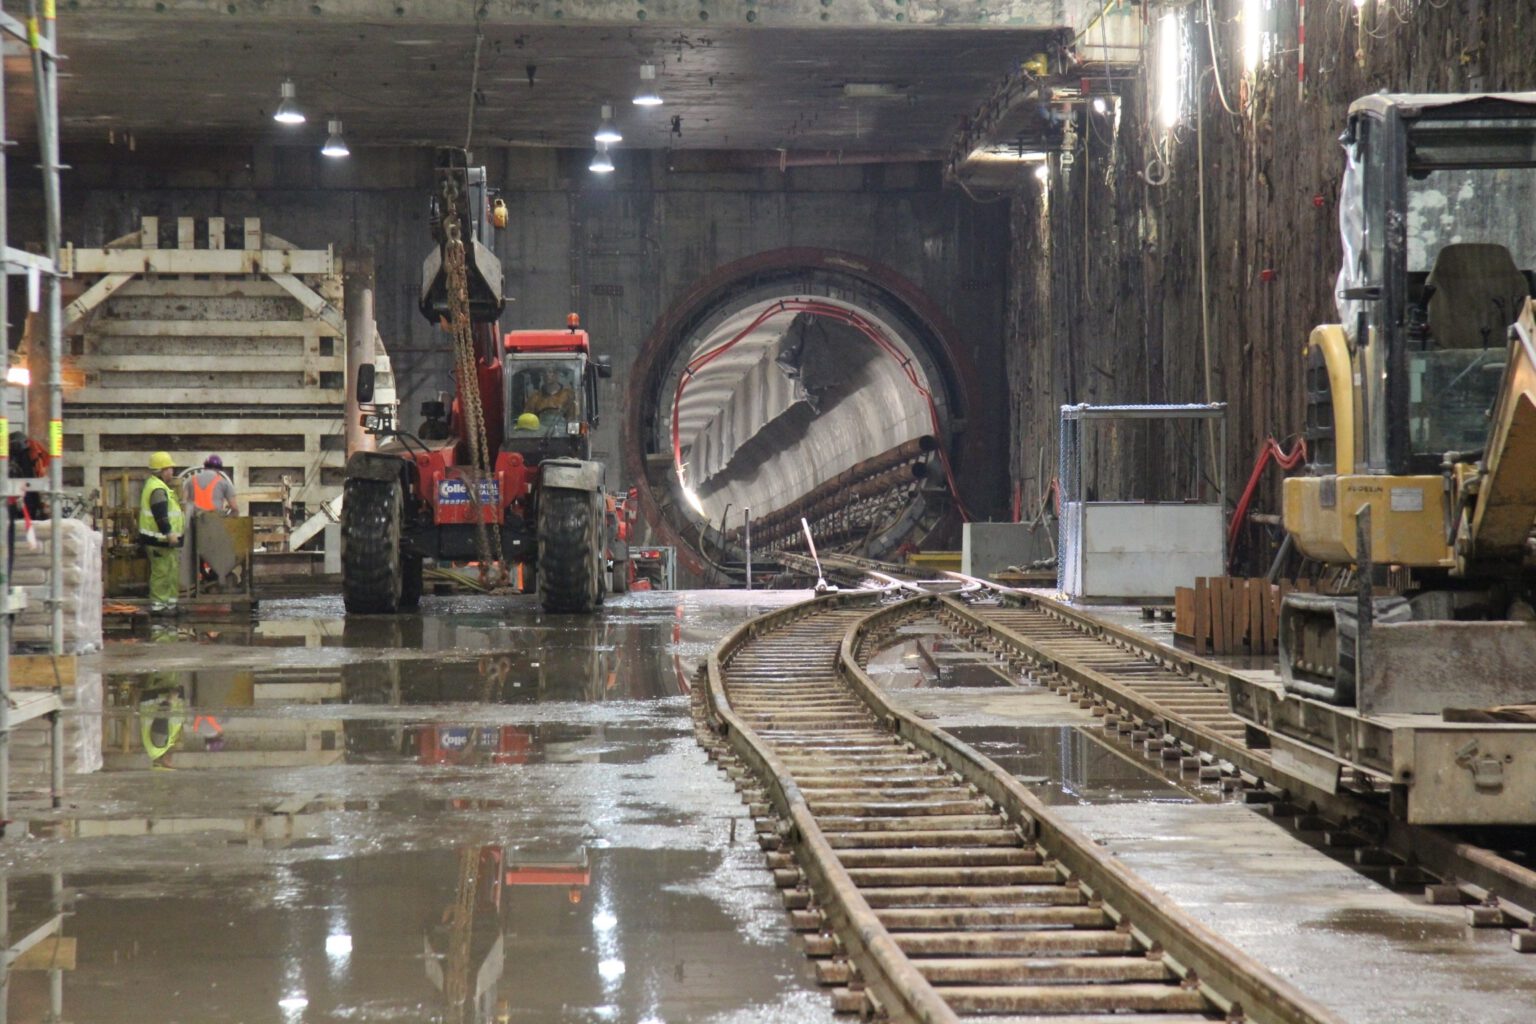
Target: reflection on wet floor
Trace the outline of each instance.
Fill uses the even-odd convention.
[[[578,847],[525,848],[488,844],[297,863],[270,877],[237,875],[169,881],[161,874],[109,871],[74,874],[70,931],[79,936],[80,954],[68,981],[70,1020],[305,1020],[623,1021],[701,1019],[740,1007],[778,1006],[782,977],[798,972],[800,955],[788,942],[766,947],[708,887],[711,880],[729,883],[736,867],[711,850],[651,852]],[[40,1020],[47,1003],[46,974],[31,972],[14,976],[10,1020]],[[50,911],[47,880],[23,877],[12,884],[16,928],[27,928]],[[767,891],[753,910],[766,918],[781,913]]]
[[[1094,804],[1149,801],[1189,802],[1192,797],[1147,765],[1138,764],[1125,753],[1109,745],[1095,732],[1072,726],[1003,726],[953,729],[953,734],[1022,780],[1047,804]]]
[[[715,634],[685,602],[666,615],[631,613],[578,618],[535,616],[501,623],[483,613],[440,620],[430,615],[349,619],[338,633],[345,645],[369,647],[369,657],[334,666],[234,667],[219,666],[109,674],[105,680],[105,760],[108,771],[146,767],[203,768],[288,767],[331,764],[377,757],[418,757],[428,764],[459,760],[514,764],[544,755],[548,748],[580,742],[585,728],[561,738],[558,723],[535,728],[505,723],[401,722],[401,709],[431,708],[440,720],[443,706],[470,706],[481,719],[487,706],[572,702],[649,701],[686,695],[698,654],[685,646],[694,636],[706,641]],[[254,627],[283,626],[309,620],[281,619]]]
[[[75,779],[65,815],[28,821],[29,842],[0,844],[0,879],[10,886],[9,936],[13,943],[64,905],[72,970],[15,972],[0,999],[0,1020],[46,1020],[55,994],[70,1021],[271,1021],[831,1021],[830,1007],[797,949],[738,794],[711,767],[693,739],[687,694],[695,667],[725,632],[750,616],[804,597],[798,594],[656,593],[613,600],[600,616],[544,617],[529,600],[427,598],[420,616],[342,619],[338,599],[268,602],[250,627],[201,624],[112,640],[103,655],[105,771]]]
[[[923,688],[973,688],[1021,685],[1021,679],[1001,660],[987,652],[974,649],[953,635],[935,620],[920,620],[897,629],[897,641],[871,657],[867,666],[871,678],[880,685],[893,690]]]

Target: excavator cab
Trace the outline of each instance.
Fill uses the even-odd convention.
[[[1342,202],[1359,208],[1343,215],[1346,260],[1340,283],[1341,312],[1363,370],[1364,435],[1357,439],[1359,464],[1378,473],[1439,473],[1445,453],[1477,451],[1486,432],[1484,417],[1497,391],[1509,326],[1516,321],[1536,279],[1536,222],[1526,213],[1536,206],[1536,97],[1397,96],[1377,94],[1354,103],[1343,143],[1350,156]]]
[[[1315,328],[1306,347],[1306,435],[1312,460],[1304,474],[1284,481],[1284,524],[1297,548],[1313,560],[1353,568],[1362,593],[1345,599],[1294,595],[1281,614],[1281,671],[1289,689],[1334,703],[1354,705],[1369,655],[1366,638],[1372,626],[1443,621],[1507,621],[1531,587],[1525,544],[1536,512],[1536,451],[1509,449],[1536,428],[1536,353],[1516,330],[1536,285],[1536,95],[1394,95],[1382,93],[1354,102],[1342,141],[1347,157],[1339,208],[1344,260],[1337,291],[1340,322]],[[1373,563],[1412,569],[1414,584],[1407,594],[1384,598],[1370,593]]]
[[[599,422],[596,380],[611,373],[606,361],[591,357],[589,336],[582,330],[570,328],[564,331],[525,330],[508,332],[504,339],[503,367],[505,426],[503,449],[517,452],[526,464],[534,465],[552,458],[590,459],[590,432]]]

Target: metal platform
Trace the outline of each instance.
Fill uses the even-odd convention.
[[[1502,825],[1536,825],[1536,724],[1447,722],[1433,714],[1379,714],[1366,716],[1355,710],[1284,692],[1280,686],[1232,674],[1227,680],[1231,711],[1250,726],[1250,746],[1267,739],[1276,766],[1330,792],[1338,792],[1342,768],[1391,788],[1395,813],[1411,824]]]

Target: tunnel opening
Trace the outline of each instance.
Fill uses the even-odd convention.
[[[632,479],[642,481],[642,506],[655,536],[678,547],[685,566],[709,577],[743,559],[746,512],[750,510],[754,556],[761,561],[782,550],[805,551],[801,518],[808,520],[819,549],[892,559],[906,549],[952,543],[965,507],[956,474],[964,426],[970,369],[951,343],[945,325],[915,287],[893,272],[863,259],[817,250],[791,250],[732,264],[702,283],[665,315],[642,352],[630,414]]]

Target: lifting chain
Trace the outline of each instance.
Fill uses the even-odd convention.
[[[505,581],[507,573],[501,545],[500,528],[488,529],[481,503],[482,482],[491,479],[491,461],[479,385],[478,363],[470,314],[466,256],[457,211],[458,187],[451,179],[443,185],[444,211],[442,220],[445,240],[443,249],[449,311],[449,331],[453,340],[455,367],[470,464],[467,485],[474,520],[481,582],[496,586]],[[496,575],[491,579],[492,565]]]

